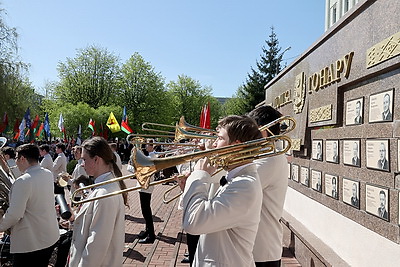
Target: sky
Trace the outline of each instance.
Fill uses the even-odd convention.
[[[290,47],[284,54],[283,62],[289,64],[308,49],[324,32],[325,0],[302,1],[298,0],[230,0],[185,0],[115,0],[111,1],[97,0],[70,0],[66,1],[48,0],[0,0],[0,7],[6,11],[4,18],[8,25],[16,28],[19,35],[18,43],[20,60],[29,64],[29,79],[38,92],[43,94],[45,83],[59,80],[57,69],[59,63],[76,57],[79,49],[84,49],[92,45],[103,48],[119,57],[121,63],[125,63],[136,51],[165,78],[166,83],[177,80],[179,75],[186,75],[197,81],[203,86],[212,87],[212,95],[216,97],[230,97],[236,93],[238,87],[245,83],[247,75],[256,64],[260,57],[273,27],[283,51]]]

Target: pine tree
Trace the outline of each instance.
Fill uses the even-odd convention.
[[[238,90],[244,98],[245,111],[248,112],[255,108],[255,106],[261,102],[265,99],[265,93],[264,86],[270,81],[283,69],[281,64],[283,55],[289,48],[281,53],[281,47],[279,47],[279,42],[276,35],[274,31],[274,27],[271,27],[271,33],[269,36],[269,40],[266,40],[267,47],[263,46],[262,51],[263,53],[260,60],[256,62],[257,69],[251,68],[251,73],[247,75],[246,83],[240,88]]]

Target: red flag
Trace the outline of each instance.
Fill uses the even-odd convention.
[[[210,107],[210,103],[208,102],[205,112],[204,125],[203,129],[204,128],[209,129],[211,128],[211,120]]]
[[[121,128],[125,133],[130,134],[134,131],[129,127],[127,120],[123,120],[121,123]]]
[[[31,129],[35,129],[38,125],[39,121],[39,117],[37,114],[36,116],[33,123],[32,122]]]
[[[105,127],[104,131],[103,129],[103,138],[107,140],[108,140],[108,135],[109,131],[108,127]]]
[[[6,111],[4,114],[2,125],[1,123],[0,128],[0,133],[1,133],[5,131],[6,131],[8,124],[8,116]]]
[[[205,128],[203,127],[204,121],[204,109],[203,105],[201,110],[200,117],[200,122],[199,127]]]
[[[41,133],[44,128],[44,123],[42,122],[37,132],[36,133],[36,137],[40,137]]]

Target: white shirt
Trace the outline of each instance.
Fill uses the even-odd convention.
[[[53,164],[53,172],[54,182],[58,181],[57,180],[58,175],[63,172],[66,172],[67,160],[67,159],[64,153],[62,152],[60,153],[59,153],[57,158],[55,160]]]
[[[56,212],[55,208],[53,176],[50,171],[42,168],[38,165],[28,167],[25,173],[17,179],[11,187],[10,198],[10,205],[0,222],[0,231],[3,232],[11,227],[11,253],[23,253],[30,252],[46,248],[56,243],[59,238],[59,232]]]
[[[280,219],[282,215],[283,209],[288,183],[288,173],[289,171],[287,161],[285,155],[279,155],[254,161],[257,165],[257,170],[259,175],[263,193],[263,198],[260,222],[255,243],[253,250],[253,255],[256,262],[275,261],[281,259],[282,251],[282,227],[280,223]]]
[[[210,175],[206,172],[201,170],[197,170],[192,173],[187,180],[182,200],[183,207],[184,211],[183,216],[183,227],[185,231],[191,234],[200,234],[199,240],[193,266],[255,266],[252,254],[252,251],[260,218],[260,213],[262,201],[262,191],[255,164],[250,164],[238,170],[231,170],[227,177],[228,183],[219,189],[216,194],[212,199],[208,199],[209,190],[212,179]]]
[[[53,171],[53,162],[52,158],[50,154],[46,154],[43,158],[41,162],[40,161],[40,166],[51,171]]]

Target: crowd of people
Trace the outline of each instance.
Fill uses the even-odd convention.
[[[57,246],[57,266],[122,266],[125,237],[125,208],[128,204],[127,193],[107,196],[111,193],[127,188],[123,180],[116,183],[103,183],[121,175],[122,163],[127,163],[128,171],[135,173],[134,163],[129,162],[134,146],[125,142],[110,143],[101,137],[92,137],[78,146],[60,142],[37,144],[8,145],[2,148],[2,154],[6,159],[13,178],[9,198],[9,207],[4,211],[0,220],[0,231],[9,231],[11,242],[10,250],[13,255],[13,266],[29,266],[28,263],[37,262],[36,266],[47,266],[51,255]],[[282,229],[279,221],[282,215],[288,180],[288,170],[286,156],[282,154],[250,161],[239,161],[219,167],[207,157],[173,167],[180,173],[178,181],[183,193],[180,199],[183,229],[187,232],[189,253],[187,261],[192,266],[279,266],[282,252]],[[267,130],[260,131],[260,127],[278,119],[283,115],[269,106],[262,106],[243,116],[232,115],[221,119],[216,129],[215,139],[207,139],[198,145],[201,150],[219,149],[274,135],[279,135],[281,130],[278,123]],[[151,207],[152,186],[139,192],[141,209],[145,222],[145,229],[138,235],[140,244],[153,243],[156,238]],[[153,140],[143,147],[143,153],[152,158],[168,155],[156,151]],[[63,203],[58,202],[61,195],[72,212],[68,217],[62,216]],[[92,190],[75,195],[77,188],[92,184]],[[73,193],[75,200],[83,199],[92,200],[75,206],[69,200]],[[68,163],[73,161],[74,165],[67,170]],[[218,167],[223,168],[215,176]],[[151,181],[158,178],[152,174]]]

